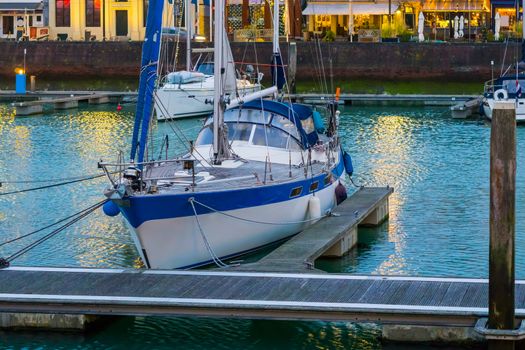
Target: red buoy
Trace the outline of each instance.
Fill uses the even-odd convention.
[[[121,111],[122,109],[122,105],[121,107],[120,102],[117,106],[117,111]]]

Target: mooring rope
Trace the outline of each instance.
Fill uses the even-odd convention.
[[[23,248],[6,258],[0,258],[0,268],[5,268],[9,267],[10,263],[17,258],[26,253],[35,247],[46,241],[82,219],[87,216],[110,200],[106,199],[81,211],[75,218],[58,228],[49,233]]]
[[[244,218],[240,217],[230,214],[224,212],[213,208],[198,201],[193,198],[188,199],[194,208],[193,203],[197,203],[203,207],[208,209],[219,214],[235,219],[252,223],[262,224],[269,225],[290,225],[295,224],[306,223],[319,220],[323,218],[331,215],[330,213],[323,215],[319,217],[305,220],[294,221],[278,222],[267,222],[249,219]]]
[[[73,180],[58,183],[49,185],[31,188],[13,191],[7,192],[0,192],[0,196],[15,194],[33,191],[44,189],[61,186],[74,183],[90,180],[106,176],[106,174],[101,174],[97,175],[94,175],[87,177],[80,178]],[[13,183],[15,182],[10,182]]]
[[[81,214],[88,210],[89,210],[98,205],[98,203],[97,203],[80,211],[73,214],[41,228],[26,234],[0,243],[0,247],[5,245],[19,240],[28,237],[37,233],[43,231],[60,223],[80,215]]]
[[[46,183],[59,182],[75,180],[80,180],[95,177],[101,174],[99,173],[97,174],[92,174],[81,176],[66,177],[60,178],[50,179],[28,180],[4,180],[0,181],[0,187],[4,184],[20,184],[41,183]]]
[[[194,203],[194,198],[190,198],[189,201],[192,207],[198,227],[206,248],[212,259],[215,264],[219,267],[227,267],[229,266],[222,261],[220,259],[215,253],[212,248],[201,226]]]

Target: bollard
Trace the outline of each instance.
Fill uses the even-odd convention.
[[[32,75],[30,77],[30,90],[31,92],[35,92],[36,90],[36,76]]]
[[[515,262],[514,254],[515,232],[515,188],[516,166],[516,114],[514,101],[511,102],[496,102],[494,108],[491,129],[490,156],[490,225],[489,278],[489,314],[488,329],[515,330]],[[502,350],[515,348],[515,342],[511,340],[489,340],[489,349],[495,349]]]
[[[26,77],[25,73],[22,69],[18,69],[16,74],[15,89],[16,93],[19,94],[26,94]]]

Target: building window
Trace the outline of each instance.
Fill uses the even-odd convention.
[[[86,0],[86,14],[85,12],[86,26],[89,27],[99,27],[100,25],[101,4],[101,0]]]
[[[70,25],[70,0],[56,0],[56,26],[59,27],[69,27]]]

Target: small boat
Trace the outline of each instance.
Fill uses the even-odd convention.
[[[224,27],[224,3],[216,2],[215,47],[220,54],[215,56],[213,114],[207,118],[195,142],[182,142],[188,151],[176,157],[151,160],[147,157],[152,94],[150,89],[158,58],[155,35],[159,31],[163,0],[150,0],[146,33],[136,116],[129,162],[99,163],[111,182],[104,193],[110,200],[103,206],[107,215],[122,214],[129,225],[135,245],[146,267],[160,269],[186,269],[213,263],[225,267],[224,259],[247,253],[290,237],[327,215],[346,197],[346,190],[341,180],[345,172],[352,173],[351,158],[342,151],[338,131],[337,101],[330,101],[326,107],[326,128],[319,113],[304,105],[263,98],[276,95],[281,86],[280,72],[284,72],[279,50],[274,51],[274,86],[243,97],[230,97],[225,87],[236,83],[232,57]]]
[[[479,114],[480,110],[480,106],[482,102],[482,97],[476,97],[452,106],[450,108],[452,114],[452,118],[457,119],[465,119],[475,114]]]

